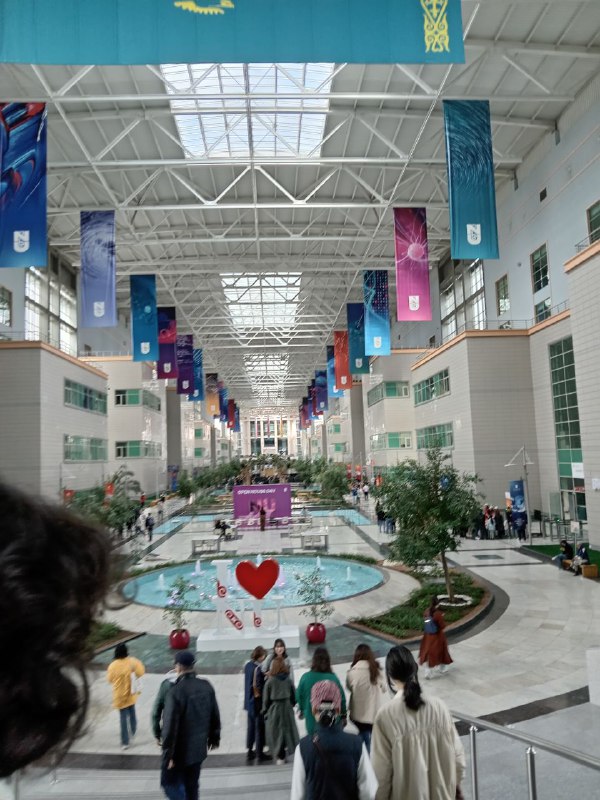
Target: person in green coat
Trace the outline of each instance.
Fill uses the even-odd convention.
[[[325,647],[317,647],[314,652],[310,671],[304,674],[301,678],[296,691],[296,699],[300,712],[300,717],[305,719],[307,733],[311,735],[315,732],[317,724],[312,712],[310,695],[313,685],[324,680],[331,680],[339,686],[342,702],[342,718],[345,722],[347,713],[345,692],[337,676],[333,673],[329,653]]]
[[[283,657],[277,656],[271,662],[268,679],[263,692],[263,704],[262,711],[265,716],[266,726],[266,737],[270,753],[276,755],[278,765],[285,764],[286,753],[292,756],[299,741],[299,737],[294,714],[295,696],[294,687],[290,677],[289,668]]]
[[[162,746],[162,718],[167,695],[179,676],[176,670],[172,668],[165,676],[161,683],[153,705],[151,717],[151,723],[154,736],[159,746]]]

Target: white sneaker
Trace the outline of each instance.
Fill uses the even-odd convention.
[[[285,759],[281,759],[279,757],[276,761],[276,764],[280,766],[283,765],[287,764],[286,763]]]
[[[129,745],[127,744],[125,744],[121,746],[121,750],[123,750],[124,751],[129,749]]]

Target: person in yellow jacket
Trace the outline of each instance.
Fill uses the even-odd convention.
[[[139,659],[129,656],[127,646],[123,644],[118,644],[115,649],[115,658],[110,664],[107,671],[107,681],[112,684],[113,700],[113,707],[119,710],[120,720],[121,745],[123,750],[127,749],[137,730],[137,723],[135,709],[135,704],[140,694],[132,692],[132,681],[133,677],[141,678],[145,672],[145,667]]]

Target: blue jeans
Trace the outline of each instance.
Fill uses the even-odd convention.
[[[554,557],[554,560],[558,562],[557,563],[558,569],[564,569],[563,562],[568,557],[563,553],[561,553]]]
[[[176,766],[170,770],[165,767],[164,762],[161,771],[161,787],[169,800],[198,800],[199,794],[199,782],[201,763],[196,763],[179,768]]]
[[[136,715],[135,710],[135,704],[119,710],[120,718],[121,744],[124,745],[128,745],[131,737],[135,735],[137,727]]]
[[[373,725],[366,723],[362,723],[353,721],[358,730],[358,735],[362,740],[365,746],[368,753],[370,753],[371,741],[371,736]]]

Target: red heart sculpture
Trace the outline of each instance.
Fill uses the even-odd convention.
[[[266,559],[258,566],[250,561],[241,561],[236,567],[235,571],[236,577],[240,586],[257,599],[262,599],[272,589],[276,582],[279,574],[279,565],[277,561],[273,559]]]

